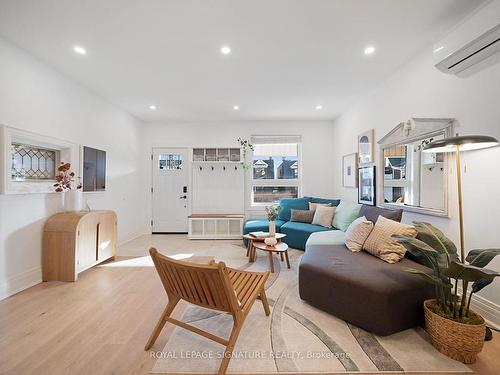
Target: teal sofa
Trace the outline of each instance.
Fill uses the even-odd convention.
[[[309,197],[300,198],[284,199],[280,200],[280,210],[278,220],[276,220],[276,231],[287,235],[284,240],[290,247],[303,250],[305,249],[306,242],[312,233],[325,232],[331,232],[336,228],[328,228],[312,224],[290,221],[292,209],[305,210],[309,210],[309,202],[314,203],[329,203],[333,206],[339,206],[340,199],[329,199]],[[268,231],[269,225],[268,220],[248,220],[244,225],[243,234],[247,234],[251,232],[262,231]],[[245,246],[248,245],[244,240]]]

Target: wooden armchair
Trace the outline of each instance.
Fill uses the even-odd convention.
[[[217,374],[221,375],[225,374],[237,339],[244,322],[255,300],[260,296],[266,317],[270,314],[269,307],[264,287],[270,272],[250,272],[227,268],[223,262],[206,264],[199,264],[172,259],[159,253],[155,248],[151,248],[149,252],[168,296],[168,303],[153,331],[144,349],[149,350],[156,340],[167,321],[173,324],[205,337],[225,346],[224,356]],[[172,312],[177,304],[181,299],[193,304],[209,309],[230,313],[233,318],[233,327],[229,339],[225,339],[178,320],[170,317]]]

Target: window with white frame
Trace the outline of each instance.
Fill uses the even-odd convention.
[[[301,142],[300,137],[294,136],[255,136],[251,139],[254,149],[252,158],[251,183],[251,204],[254,206],[276,203],[283,198],[296,198],[300,196],[301,184],[301,163],[300,156]]]

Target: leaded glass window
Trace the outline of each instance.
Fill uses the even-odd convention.
[[[159,169],[162,170],[175,170],[182,169],[182,165],[183,161],[182,159],[182,155],[178,154],[160,154],[159,159]]]
[[[12,164],[11,169],[12,180],[23,180],[27,179],[32,180],[54,180],[56,171],[56,153],[57,151],[24,144],[12,143],[11,146]]]

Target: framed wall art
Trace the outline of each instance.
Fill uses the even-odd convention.
[[[374,161],[374,130],[372,129],[359,135],[358,136],[358,155],[359,165],[363,165],[375,162]]]
[[[374,206],[376,205],[376,166],[369,166],[367,167],[360,167],[358,170],[358,179],[359,183],[358,194],[358,203],[363,204]]]
[[[358,176],[357,172],[358,158],[358,153],[351,153],[353,154],[344,155],[342,159],[342,169],[343,177],[342,175],[343,187],[357,188],[358,184]]]

